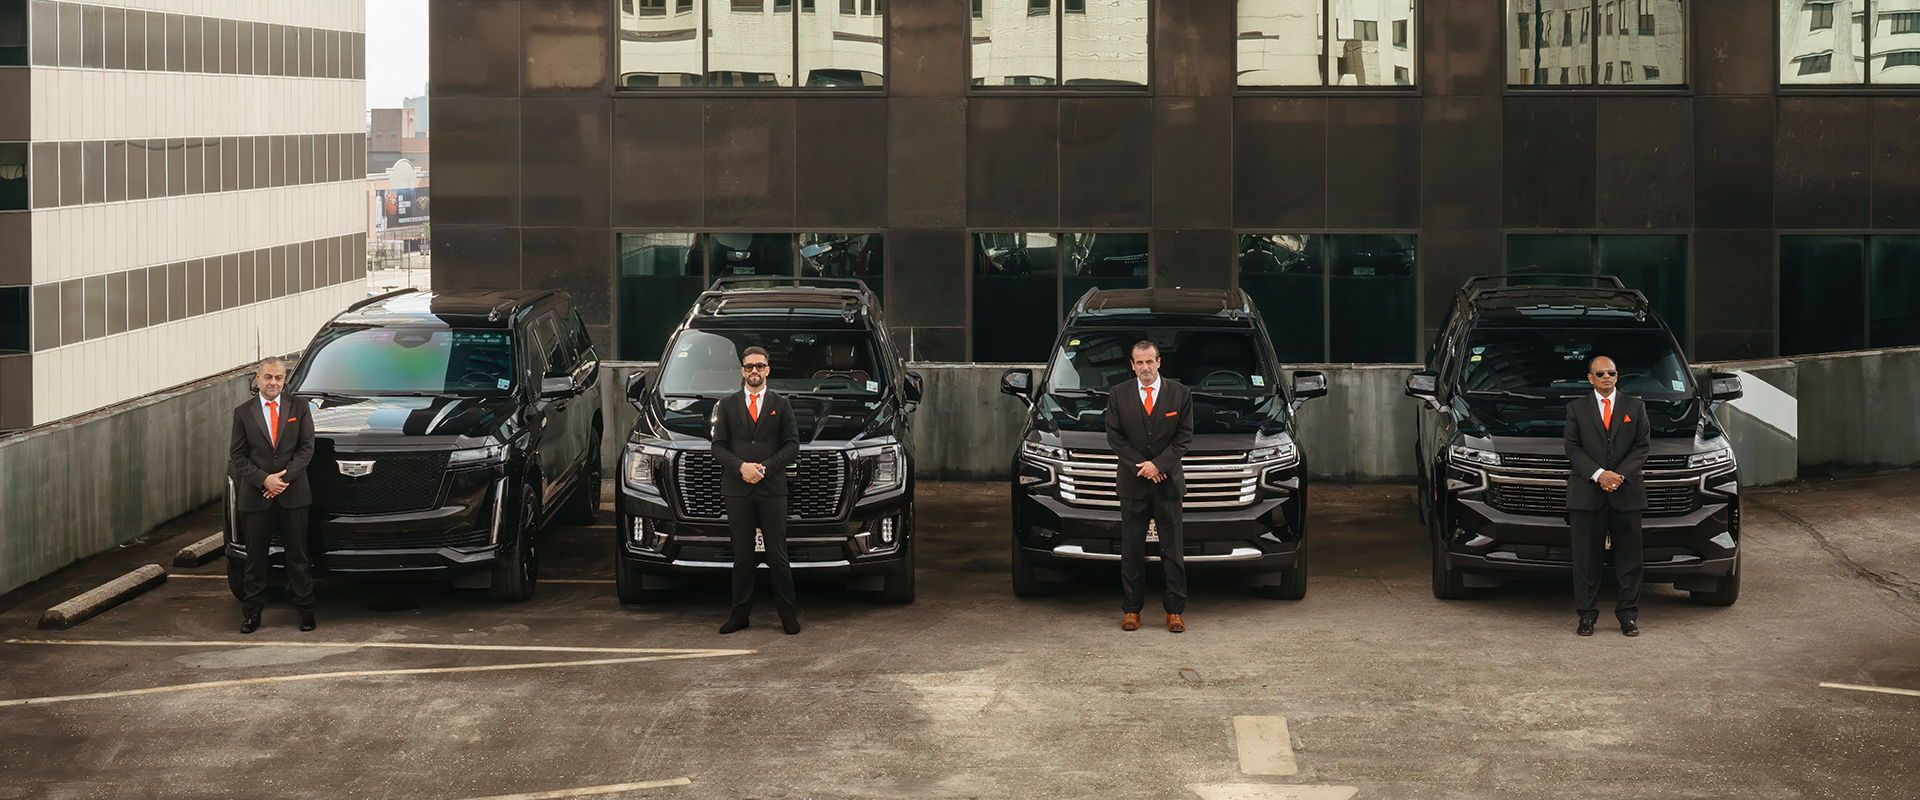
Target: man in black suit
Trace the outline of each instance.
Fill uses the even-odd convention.
[[[1643,574],[1642,514],[1648,505],[1642,468],[1649,454],[1651,426],[1643,402],[1615,391],[1619,373],[1612,359],[1601,355],[1590,360],[1588,379],[1595,391],[1568,404],[1563,445],[1571,463],[1567,499],[1572,538],[1574,583],[1579,636],[1591,636],[1598,616],[1597,601],[1606,541],[1610,537],[1619,587],[1615,613],[1625,636],[1638,636],[1637,605]]]
[[[301,631],[316,629],[312,569],[307,537],[308,513],[313,498],[305,472],[313,456],[315,429],[307,403],[281,394],[287,374],[283,362],[272,357],[261,362],[254,380],[259,394],[235,408],[230,447],[230,472],[236,480],[238,527],[248,552],[243,584],[241,634],[253,633],[260,626],[270,568],[269,549],[274,532],[279,532],[284,549],[289,590],[299,617]]]
[[[795,595],[785,537],[787,510],[787,466],[796,460],[799,450],[799,436],[790,401],[766,388],[771,366],[767,350],[749,346],[742,357],[743,391],[722,398],[713,409],[712,451],[722,466],[722,489],[725,496],[734,557],[732,573],[732,610],[729,618],[718,631],[724,635],[747,627],[754,591],[756,563],[755,549],[756,527],[761,531],[783,628],[788,635],[800,632]]]
[[[1183,550],[1182,511],[1185,489],[1181,460],[1190,445],[1193,429],[1191,394],[1187,388],[1161,376],[1158,348],[1144,340],[1131,349],[1131,366],[1137,377],[1112,388],[1104,418],[1108,443],[1118,459],[1116,481],[1121,507],[1123,630],[1137,630],[1144,603],[1145,548],[1149,519],[1156,525],[1166,590],[1163,602],[1169,632],[1185,632],[1184,611],[1187,589]]]

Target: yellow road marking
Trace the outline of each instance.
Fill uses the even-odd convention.
[[[1907,689],[1829,682],[1823,682],[1818,685],[1822,688],[1832,688],[1900,695],[1920,697],[1920,690]]]
[[[556,798],[566,798],[672,786],[691,785],[691,779],[684,777],[668,780],[635,783],[617,784],[540,792],[474,798],[470,800],[552,800]]]
[[[1285,718],[1280,716],[1236,716],[1232,720],[1242,774],[1254,775],[1292,776],[1298,773]]]

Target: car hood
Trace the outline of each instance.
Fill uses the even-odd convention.
[[[900,434],[898,417],[883,396],[832,399],[786,396],[792,406],[801,444],[868,439]],[[708,441],[711,434],[710,414],[720,398],[715,396],[649,396],[644,412],[636,424],[635,433],[648,438],[675,441]]]
[[[1553,437],[1563,437],[1568,404],[1586,395],[1551,397],[1538,400],[1488,395],[1469,395],[1463,393],[1455,395],[1452,409],[1458,429],[1463,433],[1480,436]],[[1703,404],[1695,397],[1672,399],[1642,397],[1655,437],[1693,436],[1701,431],[1704,413]],[[1714,427],[1709,419],[1706,427]]]
[[[315,432],[319,436],[409,439],[416,437],[485,437],[499,428],[515,407],[515,400],[507,396],[437,397],[410,397],[386,396],[361,398],[312,398]]]
[[[1203,394],[1195,392],[1193,396],[1194,433],[1196,437],[1217,435],[1240,436],[1251,442],[1256,435],[1273,436],[1288,430],[1280,396],[1276,394],[1253,398]],[[1109,400],[1106,393],[1068,394],[1045,393],[1041,396],[1035,410],[1035,428],[1048,433],[1090,432],[1105,435],[1104,413]]]

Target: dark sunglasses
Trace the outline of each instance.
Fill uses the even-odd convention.
[[[765,363],[753,363],[749,364],[742,364],[742,371],[764,371],[770,369],[770,365]]]
[[[1598,370],[1591,373],[1592,375],[1600,377],[1610,377],[1617,376],[1618,372],[1615,370]]]

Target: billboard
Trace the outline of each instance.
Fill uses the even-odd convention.
[[[374,227],[376,231],[420,225],[429,221],[430,213],[430,200],[428,187],[410,189],[375,189],[374,194],[375,207],[374,218]]]

